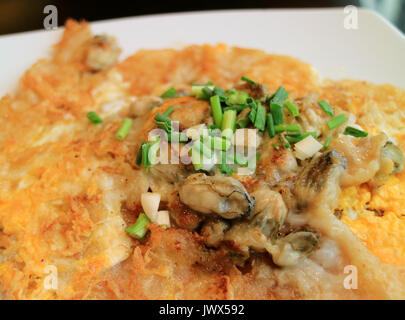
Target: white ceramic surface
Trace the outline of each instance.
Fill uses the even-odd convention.
[[[94,33],[110,33],[117,37],[123,50],[121,59],[142,48],[155,48],[174,47],[195,43],[199,44],[224,42],[233,45],[263,49],[270,53],[287,54],[301,59],[310,63],[320,72],[321,76],[335,79],[348,78],[365,80],[380,83],[389,83],[405,88],[405,36],[382,17],[371,11],[360,9],[358,19],[359,27],[356,31],[344,29],[345,14],[342,7],[332,9],[256,10],[233,10],[157,15],[109,20],[91,23]],[[16,87],[18,79],[27,68],[38,59],[49,55],[52,45],[60,38],[62,29],[52,31],[38,31],[0,36],[0,95],[10,92]]]

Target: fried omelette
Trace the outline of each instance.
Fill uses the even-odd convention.
[[[402,151],[405,147],[405,90],[396,87],[349,80],[340,81],[322,80],[310,65],[291,57],[267,54],[263,51],[218,45],[187,46],[183,49],[141,50],[118,64],[119,48],[114,38],[106,35],[92,35],[88,23],[68,20],[61,42],[55,45],[51,58],[40,60],[24,73],[15,93],[3,97],[0,102],[0,299],[405,299],[405,180]],[[150,140],[149,131],[163,127],[169,135],[173,132],[172,122],[177,121],[187,140],[196,142],[189,128],[229,129],[238,133],[248,129],[256,131],[254,147],[258,155],[248,174],[238,174],[245,164],[199,166],[195,163],[153,164],[143,152],[159,140]],[[348,267],[356,269],[357,287],[347,288]],[[170,150],[180,151],[184,144],[172,142]],[[151,196],[159,199],[154,208],[146,205]],[[52,272],[56,279],[55,287],[47,285]]]

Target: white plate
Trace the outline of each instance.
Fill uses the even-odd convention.
[[[389,83],[405,88],[405,36],[383,18],[372,11],[360,9],[358,19],[359,28],[348,30],[344,28],[344,20],[346,16],[342,7],[333,9],[255,10],[235,10],[157,15],[109,20],[92,23],[92,28],[95,33],[110,33],[117,37],[123,50],[122,59],[140,48],[153,48],[176,47],[180,45],[224,42],[233,45],[263,49],[270,53],[287,54],[301,59],[310,63],[320,72],[321,76],[336,79],[346,78],[366,80],[378,83]],[[4,36],[0,36],[0,96],[16,88],[18,79],[27,68],[39,58],[49,55],[51,47],[60,37],[62,30],[52,31],[38,31]]]

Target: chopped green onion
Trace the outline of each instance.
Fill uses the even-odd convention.
[[[289,149],[291,147],[290,143],[286,137],[282,134],[278,136],[280,137],[279,138],[282,145],[283,144],[285,149]]]
[[[197,171],[202,169],[203,167],[202,161],[203,163],[201,152],[200,154],[199,150],[193,147],[193,148],[190,149],[192,162],[195,170]]]
[[[233,158],[235,164],[245,167],[248,165],[248,159],[245,157],[237,153],[235,153],[234,160]]]
[[[255,106],[257,105],[253,106],[252,105],[251,110],[248,116],[253,125],[255,122],[255,121],[257,113],[257,106]]]
[[[142,151],[142,166],[146,168],[151,166],[151,163],[149,159],[149,151],[151,147],[151,144],[147,143],[146,143],[141,146]]]
[[[157,113],[154,118],[156,123],[158,127],[164,130],[168,133],[169,133],[172,131],[171,120],[169,117],[163,114]]]
[[[307,132],[297,135],[286,135],[285,138],[289,143],[296,143],[304,139],[310,135],[311,135],[316,139],[318,136],[316,132]]]
[[[142,163],[142,149],[143,145],[147,144],[145,143],[147,142],[143,141],[138,151],[136,159],[136,163],[139,167]]]
[[[222,109],[220,101],[220,97],[217,95],[210,97],[210,102],[212,109],[213,116],[214,118],[214,122],[217,127],[221,127],[222,123],[223,114],[222,113]]]
[[[238,120],[237,120],[236,124],[237,128],[246,128],[247,126],[250,122],[250,121],[249,117],[246,117],[246,118]]]
[[[214,91],[214,86],[213,86],[209,84],[203,85],[197,84],[193,84],[191,87],[191,95],[196,97],[197,99],[201,99],[208,100],[212,94],[211,94],[213,89]],[[209,95],[206,94],[209,93]],[[207,91],[210,90],[209,92]]]
[[[299,110],[298,106],[296,106],[293,102],[289,101],[286,101],[284,105],[291,114],[292,115],[295,117],[299,116]]]
[[[324,112],[330,116],[333,116],[334,115],[332,107],[325,101],[319,101],[318,104]]]
[[[174,110],[174,106],[170,106],[163,114],[164,116],[169,117],[173,110]]]
[[[102,123],[103,120],[102,120],[96,112],[95,112],[92,111],[87,113],[87,117],[93,124],[97,124]]]
[[[128,118],[124,118],[120,127],[115,136],[117,138],[115,139],[121,140],[125,139],[125,138],[128,134],[131,128],[132,124],[132,119]]]
[[[128,234],[137,239],[142,240],[146,235],[149,229],[148,228],[148,223],[150,223],[150,219],[143,213],[141,213],[138,218],[136,222],[125,230]]]
[[[276,92],[273,98],[271,99],[270,104],[270,105],[274,104],[276,105],[283,106],[286,99],[287,99],[288,95],[288,93],[284,87],[280,86],[278,90]]]
[[[322,150],[326,150],[329,146],[330,143],[332,139],[332,136],[329,136],[326,140],[323,146]]]
[[[242,80],[246,82],[253,83],[251,84],[256,84],[256,82],[247,77],[243,76],[242,75],[241,80]]]
[[[266,119],[266,109],[259,103],[257,108],[255,120],[254,125],[256,128],[262,131],[265,129]]]
[[[169,89],[160,96],[162,98],[174,98],[176,94],[176,90],[172,87]]]
[[[230,110],[234,110],[238,113],[239,113],[243,110],[247,108],[249,108],[249,106],[245,104],[234,104],[236,105],[229,106],[224,108],[223,110],[224,112]]]
[[[174,131],[176,132],[172,132],[168,133],[168,141],[171,142],[177,142],[184,143],[188,142],[188,138],[185,132],[180,132]]]
[[[356,137],[362,138],[363,137],[367,137],[368,135],[368,133],[362,130],[354,128],[355,127],[347,126],[345,129],[344,134],[346,135],[350,135]]]
[[[281,124],[275,126],[275,131],[276,133],[287,132],[301,132],[302,130],[300,125],[298,124]]]
[[[229,129],[232,130],[232,134],[235,130],[236,122],[236,111],[232,110],[229,110],[224,113],[221,129],[224,133],[225,130],[229,131]],[[226,135],[231,133],[229,133],[225,132]]]
[[[274,149],[279,150],[279,148],[278,144],[273,143],[272,145]]]
[[[330,130],[331,130],[341,125],[347,121],[348,119],[346,115],[344,114],[340,114],[327,122],[327,124]]]
[[[208,158],[212,158],[213,155],[213,151],[203,143],[202,143],[198,140],[196,141],[195,141],[193,145],[193,149],[198,150],[206,157]]]
[[[235,91],[228,95],[227,101],[226,101],[228,105],[241,104],[245,104],[248,98],[249,98],[248,93],[247,93],[243,91]]]
[[[207,143],[210,147],[212,149],[225,151],[229,149],[231,145],[231,141],[225,137],[220,137],[214,136],[216,137],[207,136],[203,136],[202,135],[201,140],[203,143]]]
[[[274,125],[278,125],[283,123],[283,117],[284,119],[283,111],[283,107],[282,105],[274,104],[272,103],[270,107],[270,111],[273,117],[273,119]]]
[[[227,175],[233,174],[234,172],[229,166],[227,163],[226,158],[226,153],[224,152],[222,152],[222,160],[220,164],[219,163],[219,168],[221,173]]]
[[[271,113],[270,113],[268,114],[267,115],[267,123],[268,133],[271,138],[275,136],[275,130],[273,117]]]

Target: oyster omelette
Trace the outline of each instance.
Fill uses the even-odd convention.
[[[120,49],[115,39],[107,35],[92,35],[88,23],[68,20],[63,36],[49,59],[41,59],[25,72],[15,93],[2,97],[0,103],[0,299],[405,299],[405,174],[403,170],[405,142],[405,90],[396,87],[349,80],[341,81],[321,80],[309,65],[291,57],[268,54],[262,51],[217,45],[188,46],[182,49],[141,50],[119,63]],[[174,161],[161,162],[165,153]],[[155,130],[163,135],[150,135]]]

